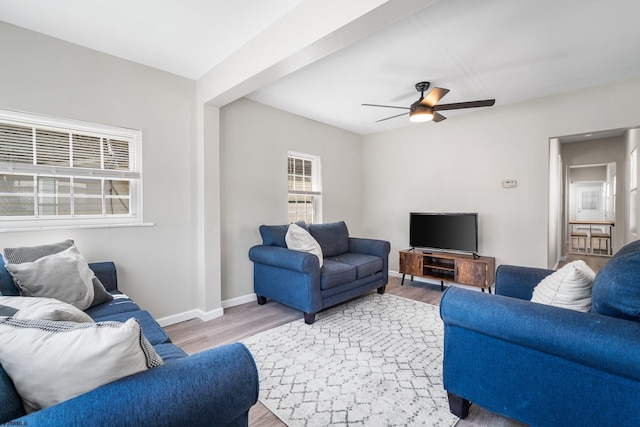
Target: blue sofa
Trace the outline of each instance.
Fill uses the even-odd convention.
[[[323,309],[341,303],[375,289],[382,295],[388,282],[388,257],[390,249],[389,242],[381,240],[350,237],[345,223],[341,221],[327,224],[313,224],[297,223],[308,231],[319,244],[323,254],[323,265],[320,269],[318,257],[312,254],[288,249],[285,241],[288,225],[280,225],[274,226],[262,225],[259,230],[264,244],[252,247],[249,252],[249,258],[254,264],[254,288],[259,304],[265,304],[268,298],[302,311],[306,324],[313,324],[316,313]]]
[[[184,351],[172,343],[164,331],[148,312],[140,309],[137,304],[118,291],[115,265],[111,262],[88,264],[107,290],[116,297],[112,301],[91,307],[85,311],[97,322],[110,320],[123,321],[134,316],[139,321],[144,335],[163,359],[164,365],[129,376],[48,408],[26,415],[20,398],[5,371],[0,366],[0,424],[38,426],[210,426],[247,426],[249,408],[257,402],[259,384],[257,370],[252,356],[245,346],[239,343],[219,347],[188,356]],[[0,256],[0,295],[20,295]]]
[[[640,425],[640,291],[640,240],[623,247],[597,274],[592,286],[592,310],[586,313],[529,302],[533,289],[540,280],[550,274],[551,270],[511,266],[499,266],[496,276],[496,296],[452,287],[443,294],[440,307],[444,326],[444,357],[443,364],[444,386],[448,393],[451,412],[463,418],[467,416],[471,401],[489,410],[534,426],[597,426]]]

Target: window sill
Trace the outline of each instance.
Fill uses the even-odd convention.
[[[144,227],[151,227],[156,225],[153,223],[111,223],[107,224],[76,225],[63,225],[41,226],[18,227],[6,228],[0,228],[0,233],[17,232],[40,231],[58,230],[79,229],[91,229],[114,228]]]

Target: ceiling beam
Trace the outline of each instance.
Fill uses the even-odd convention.
[[[376,32],[422,9],[435,3],[440,0],[361,0],[357,1],[331,0],[305,0],[287,14],[197,81],[197,94],[198,102],[221,107],[259,88],[269,84],[293,72]]]

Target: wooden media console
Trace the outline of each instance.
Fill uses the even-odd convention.
[[[495,258],[491,257],[479,256],[441,252],[425,252],[414,249],[400,250],[399,271],[402,275],[402,286],[406,274],[411,275],[412,281],[414,276],[440,280],[442,290],[444,290],[444,281],[479,287],[490,291],[495,279]]]

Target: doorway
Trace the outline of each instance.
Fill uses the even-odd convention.
[[[572,229],[569,222],[580,221],[610,221],[621,225],[622,218],[616,218],[624,213],[621,197],[615,198],[622,194],[617,187],[622,185],[618,176],[624,176],[624,153],[626,128],[604,132],[550,138],[549,237],[549,267],[553,268],[568,255],[568,246]],[[606,231],[611,233],[612,240],[618,246],[623,241],[622,227],[614,227]],[[595,227],[595,231],[605,231]]]

